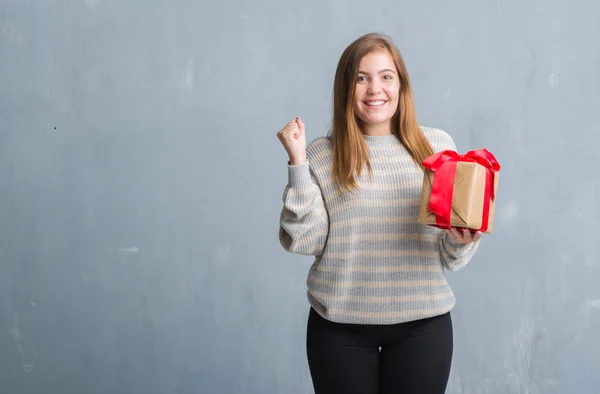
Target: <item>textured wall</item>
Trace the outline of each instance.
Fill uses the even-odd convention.
[[[369,4],[359,0],[254,2],[143,1],[139,0],[22,1],[0,0],[0,379],[1,394],[80,393],[312,393],[303,344],[308,307],[303,286],[311,258],[286,254],[277,243],[277,229],[288,160],[274,133],[297,114],[305,119],[309,140],[327,133],[332,82],[336,61],[346,45],[364,32],[379,31],[392,35],[405,57],[413,79],[420,122],[449,131],[462,151],[486,146],[503,164],[494,234],[486,237],[473,263],[462,271],[448,276],[459,301],[453,313],[456,343],[449,393],[600,393],[600,263],[598,259],[600,182],[595,159],[600,140],[598,22],[599,3],[590,1],[526,0],[386,1]]]

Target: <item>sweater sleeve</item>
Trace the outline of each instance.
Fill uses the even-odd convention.
[[[306,255],[321,255],[324,250],[329,230],[329,221],[328,214],[325,208],[321,190],[315,176],[311,171],[309,162],[299,165],[288,165],[288,182],[283,195],[283,206],[280,217],[279,239],[282,246],[288,252]]]
[[[481,241],[480,239],[470,244],[462,244],[455,241],[451,238],[451,236],[444,231],[440,231],[440,236],[438,241],[442,259],[442,263],[445,268],[451,271],[457,271],[465,266],[470,262],[478,248]]]

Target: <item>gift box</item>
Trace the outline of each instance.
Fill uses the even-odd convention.
[[[452,227],[481,231],[488,234],[492,233],[496,195],[498,187],[500,165],[492,154],[485,149],[470,151],[463,155],[451,150],[442,151],[431,156],[423,162],[425,168],[423,182],[418,221],[423,224],[445,229]]]

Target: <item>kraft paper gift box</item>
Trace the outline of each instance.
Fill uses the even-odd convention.
[[[473,150],[463,155],[451,150],[446,150],[433,155],[424,161],[424,174],[418,222],[444,229],[452,227],[481,231],[488,234],[492,234],[496,194],[498,187],[498,173],[500,166],[493,155],[485,149]]]

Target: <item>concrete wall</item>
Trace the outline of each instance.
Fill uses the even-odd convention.
[[[135,0],[26,1],[0,0],[0,390],[2,394],[312,393],[303,342],[308,309],[304,283],[311,258],[286,254],[277,243],[277,228],[288,159],[275,134],[293,116],[305,119],[309,140],[327,133],[334,68],[343,48],[362,33],[379,30],[392,36],[405,56],[414,85],[420,122],[449,131],[461,151],[487,147],[503,164],[494,234],[486,237],[476,258],[466,270],[448,276],[459,301],[454,311],[456,349],[448,393],[600,393],[600,265],[599,258],[600,180],[596,157],[600,141],[598,49],[600,3],[590,1],[527,0],[385,1],[370,4],[360,0],[255,2],[147,1]]]

